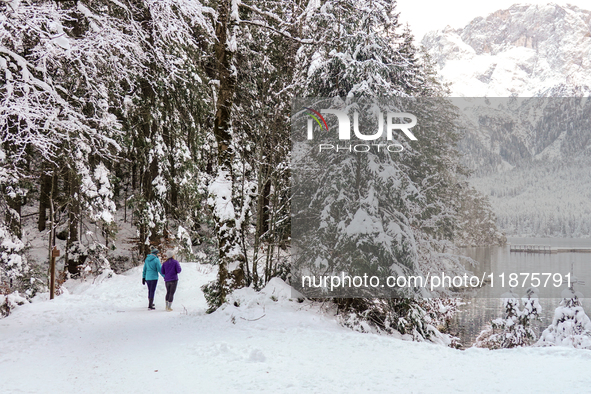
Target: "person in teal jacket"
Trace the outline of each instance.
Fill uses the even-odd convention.
[[[158,255],[159,251],[156,249],[152,249],[150,253],[145,260],[143,268],[142,280],[142,284],[147,284],[148,288],[148,298],[149,302],[148,309],[151,310],[155,309],[154,302],[153,304],[155,292],[158,281],[158,275],[163,276],[161,272],[161,264]]]

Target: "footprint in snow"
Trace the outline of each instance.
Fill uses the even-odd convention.
[[[251,362],[265,362],[266,360],[266,358],[262,351],[259,349],[253,349],[250,354],[248,359],[250,363]]]

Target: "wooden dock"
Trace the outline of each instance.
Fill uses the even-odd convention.
[[[510,252],[533,253],[547,253],[551,254],[560,253],[591,253],[591,247],[553,247],[546,245],[515,245],[509,244]]]

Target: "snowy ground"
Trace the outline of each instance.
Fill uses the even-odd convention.
[[[68,282],[69,293],[50,301],[41,300],[19,308],[10,316],[0,321],[0,393],[228,393],[262,392],[277,393],[370,393],[528,392],[590,392],[591,351],[560,348],[529,348],[513,350],[490,351],[481,349],[455,350],[432,344],[407,342],[391,337],[357,333],[339,326],[328,313],[320,313],[317,306],[290,300],[288,288],[276,279],[264,292],[256,294],[248,289],[237,292],[240,307],[230,306],[211,315],[204,314],[205,301],[199,287],[214,277],[214,273],[197,264],[184,263],[173,312],[164,312],[164,288],[162,280],[157,287],[157,311],[147,311],[146,289],[141,283],[141,267],[95,283]]]

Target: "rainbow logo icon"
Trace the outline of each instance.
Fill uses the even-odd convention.
[[[323,126],[324,124],[324,129],[328,131],[328,127],[326,122],[322,115],[319,112],[307,107],[304,108],[311,112],[309,115],[316,121],[322,131]],[[308,119],[308,139],[312,139],[312,119]]]

